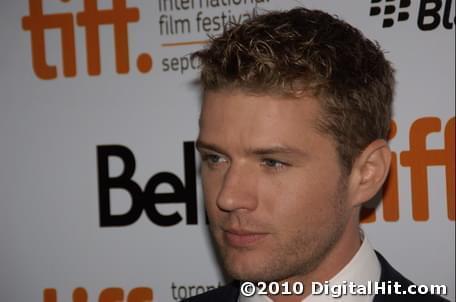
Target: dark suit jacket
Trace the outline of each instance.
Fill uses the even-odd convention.
[[[239,282],[235,281],[227,285],[205,293],[200,295],[195,296],[185,300],[182,302],[237,302],[239,294]],[[373,302],[444,302],[448,300],[436,295],[427,295],[376,295]],[[392,267],[380,253],[376,252],[378,258],[381,265],[381,274],[380,281],[387,282],[385,281],[399,282],[404,290],[408,286],[414,284],[402,275]],[[343,296],[340,301],[344,301]]]

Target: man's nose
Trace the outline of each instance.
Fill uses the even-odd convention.
[[[258,181],[254,171],[246,165],[240,164],[232,164],[227,171],[224,177],[223,183],[218,195],[216,203],[219,209],[229,212],[243,209],[252,211],[257,207],[258,203],[258,185],[257,187]]]

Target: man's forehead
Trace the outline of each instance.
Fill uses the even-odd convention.
[[[316,100],[277,97],[268,95],[255,95],[238,92],[213,92],[206,96],[200,118],[199,147],[204,147],[208,149],[224,153],[235,150],[243,153],[260,155],[273,154],[289,154],[306,155],[309,146],[315,145],[320,142],[323,135],[318,128],[319,106]]]
[[[263,93],[265,94],[247,92],[239,89],[232,90],[221,90],[205,92],[203,99],[200,117],[200,121],[205,118],[211,118],[215,113],[226,117],[230,114],[240,118],[246,114],[249,118],[256,117],[268,118],[274,115],[284,115],[292,113],[301,114],[302,119],[313,118],[319,115],[322,110],[319,100],[309,94],[304,94],[299,97],[292,97],[279,94]]]

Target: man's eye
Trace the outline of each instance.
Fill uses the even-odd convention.
[[[226,162],[226,159],[223,157],[219,155],[215,154],[205,154],[201,157],[203,161],[208,163],[211,166],[215,166],[221,163]]]
[[[263,159],[262,161],[262,165],[269,168],[279,169],[283,168],[288,165],[287,164],[283,162],[273,159]]]

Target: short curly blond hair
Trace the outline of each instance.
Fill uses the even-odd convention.
[[[386,59],[378,44],[366,39],[360,31],[343,21],[322,11],[303,8],[297,8],[284,12],[270,12],[256,16],[241,24],[232,25],[219,36],[213,38],[205,49],[195,52],[192,57],[199,60],[201,69],[201,81],[204,91],[211,91],[223,89],[240,89],[259,94],[275,94],[298,97],[305,93],[309,93],[320,101],[323,109],[323,115],[319,121],[319,127],[323,132],[331,135],[335,141],[342,164],[349,172],[356,157],[368,144],[377,139],[386,139],[391,121],[395,81],[393,68]]]

